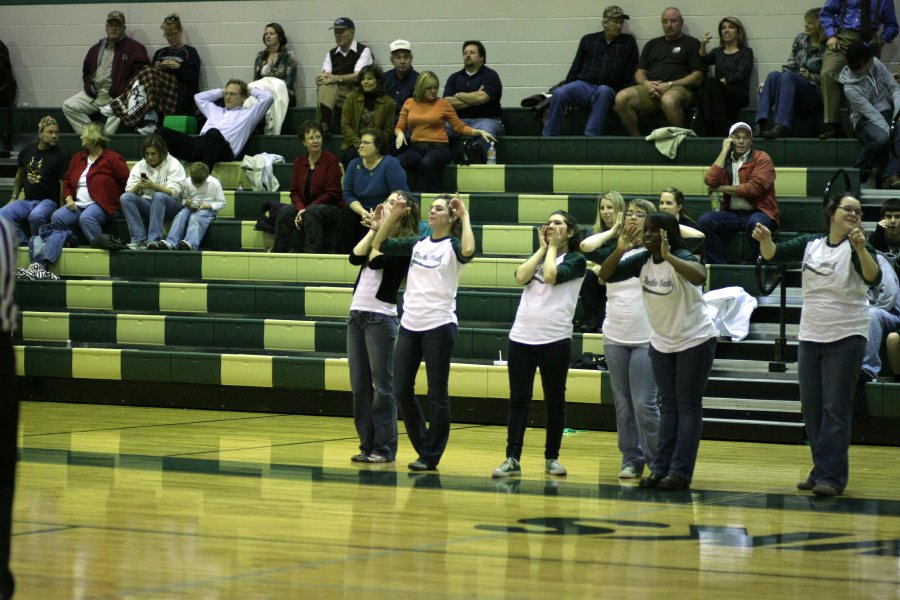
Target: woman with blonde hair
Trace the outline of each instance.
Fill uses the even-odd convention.
[[[598,333],[605,316],[606,296],[606,286],[598,280],[599,265],[588,269],[579,294],[582,306],[582,318],[579,330],[584,333]],[[625,200],[619,192],[610,190],[602,194],[598,198],[595,222],[591,230],[594,235],[605,232],[609,232],[625,212]]]

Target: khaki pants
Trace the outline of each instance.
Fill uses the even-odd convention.
[[[342,107],[346,97],[355,86],[351,85],[327,84],[317,86],[316,122],[319,123],[322,119],[320,112],[320,107],[323,106],[332,110],[336,107]]]
[[[90,97],[86,92],[80,91],[65,101],[62,107],[64,114],[75,132],[80,135],[84,127],[91,122],[90,116],[98,112],[102,106],[108,104],[111,100],[107,90],[100,90],[96,98]],[[105,128],[108,134],[114,134],[122,121],[117,116],[107,117]]]
[[[842,31],[837,36],[840,49],[834,50],[827,48],[824,54],[821,72],[821,92],[824,106],[823,115],[825,123],[841,124],[840,110],[842,98],[842,85],[837,81],[842,68],[847,65],[846,50],[850,44],[861,40],[861,34],[857,31]],[[880,45],[877,36],[872,41],[876,46],[876,54],[880,54]]]

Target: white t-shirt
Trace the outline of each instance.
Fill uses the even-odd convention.
[[[639,277],[642,288],[642,297],[651,328],[650,344],[657,350],[666,353],[679,352],[696,346],[719,334],[715,325],[709,316],[700,289],[678,274],[668,261],[655,264],[649,251],[642,250],[620,261],[617,271],[610,281],[621,281],[628,277]],[[686,249],[680,249],[673,252],[676,257],[688,261],[697,262],[696,258]]]
[[[420,332],[430,330],[451,323],[458,323],[456,312],[456,297],[460,273],[464,264],[471,259],[461,256],[461,243],[458,238],[450,237],[435,240],[430,237],[418,238],[393,238],[382,243],[381,250],[384,254],[401,255],[411,255],[411,260],[403,300],[403,312],[400,324],[407,330]]]
[[[87,176],[90,169],[95,161],[88,158],[86,168],[81,174],[79,178],[75,201],[77,207],[83,209],[96,202],[91,197],[87,185]]]
[[[586,260],[582,254],[577,252],[559,255],[556,259],[557,269],[557,281],[553,285],[545,283],[543,275],[543,261],[537,268],[532,278],[525,286],[519,304],[516,317],[508,338],[519,343],[532,345],[547,344],[572,337],[572,321],[576,307],[579,293],[586,270]]]
[[[226,205],[226,200],[222,186],[218,179],[210,175],[205,182],[196,187],[189,177],[184,183],[184,204],[196,209],[205,203],[212,206],[211,210],[217,212]]]
[[[393,316],[398,314],[396,304],[392,304],[381,301],[376,296],[383,278],[384,269],[372,269],[367,266],[361,270],[360,277],[353,295],[350,310],[371,312]]]
[[[633,345],[649,343],[652,332],[649,320],[642,297],[642,288],[640,278],[633,277],[622,281],[606,283],[607,301],[605,318],[602,326],[602,330],[605,340],[625,345]],[[623,255],[623,259],[643,250],[639,248],[630,250]]]

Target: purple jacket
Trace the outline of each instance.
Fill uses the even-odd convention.
[[[116,98],[124,91],[129,80],[144,67],[150,65],[150,60],[144,45],[129,37],[125,36],[117,42],[114,53],[111,75],[112,81],[111,88],[109,93],[111,98]],[[101,54],[107,43],[107,39],[103,38],[87,52],[83,65],[83,86],[85,93],[92,97],[96,97],[97,93],[93,86],[93,79],[96,72]]]

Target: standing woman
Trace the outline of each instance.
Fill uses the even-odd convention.
[[[547,416],[545,450],[545,473],[553,475],[566,475],[568,470],[558,461],[566,414],[565,391],[571,353],[572,322],[580,288],[586,269],[586,258],[578,251],[580,237],[575,220],[569,213],[560,210],[552,213],[539,233],[539,249],[515,270],[516,281],[524,287],[514,323],[509,333],[508,368],[510,395],[506,460],[492,472],[495,478],[521,474],[520,460],[533,392],[535,371],[540,370]]]
[[[583,313],[580,331],[584,333],[599,333],[605,314],[607,298],[605,285],[597,278],[600,267],[596,266],[587,271],[581,287],[580,294]],[[593,235],[606,232],[607,236],[594,247],[598,247],[610,239],[614,239],[619,233],[611,231],[617,221],[621,224],[621,219],[625,211],[625,202],[623,197],[618,191],[609,191],[598,197],[596,220],[592,228]]]
[[[799,335],[798,366],[801,406],[813,459],[813,467],[807,479],[798,483],[796,488],[822,496],[840,495],[847,485],[849,468],[848,452],[850,440],[853,397],[867,342],[869,327],[869,311],[866,303],[867,287],[880,283],[881,271],[861,227],[861,203],[853,193],[845,192],[829,202],[826,210],[827,234],[803,235],[784,243],[774,244],[770,230],[757,224],[752,236],[760,242],[761,256],[772,262],[803,261],[802,293],[803,297]]]
[[[706,279],[706,270],[685,247],[675,218],[666,212],[647,215],[642,230],[631,222],[625,226],[612,253],[602,264],[600,278],[611,283],[638,276],[642,289],[642,298],[651,329],[649,354],[661,401],[661,414],[657,453],[651,465],[651,475],[641,480],[641,487],[665,490],[687,489],[692,479],[702,431],[702,399],[714,359],[717,330],[707,311],[699,287]],[[627,252],[641,243],[641,235],[645,249],[622,259]]]
[[[698,127],[700,135],[723,136],[727,134],[729,125],[737,121],[739,110],[749,104],[749,84],[754,61],[752,49],[746,46],[746,36],[744,27],[737,17],[730,16],[722,19],[718,25],[719,39],[719,46],[707,53],[706,47],[711,40],[711,35],[707,32],[701,41],[700,54],[702,64],[706,66],[714,66],[713,76],[706,78],[697,96],[698,106]]]
[[[344,138],[342,145],[341,162],[346,171],[350,161],[359,156],[361,131],[372,128],[383,131],[390,140],[394,128],[396,105],[392,97],[387,94],[384,85],[384,74],[379,66],[372,64],[362,68],[359,73],[360,88],[352,90],[345,100],[341,116],[341,127]]]
[[[625,280],[607,283],[607,311],[603,323],[604,349],[607,359],[616,412],[618,446],[622,456],[619,478],[632,479],[641,476],[645,466],[652,463],[656,455],[660,416],[657,400],[657,386],[652,374],[650,355],[651,325],[643,302],[641,282],[637,277],[632,277]],[[616,239],[605,239],[602,233],[582,241],[581,248],[593,262],[601,264],[617,245]],[[638,199],[629,203],[624,223],[642,231],[647,215],[657,213],[656,208],[649,201]],[[638,244],[622,256],[626,258],[642,251],[643,240],[635,240]],[[613,230],[617,236],[624,225],[619,220]]]
[[[382,222],[390,213],[397,198],[404,198],[406,209],[388,233],[390,238],[402,238],[416,236],[419,225],[419,208],[410,194],[404,191],[396,191],[375,212],[370,230],[354,248],[349,257],[351,264],[361,266],[355,285],[347,329],[347,348],[350,379],[353,396],[354,421],[360,441],[359,452],[350,459],[354,462],[381,463],[393,462],[396,458],[397,446],[397,406],[393,396],[392,373],[393,352],[399,326],[396,298],[399,287],[409,268],[409,258],[404,256],[386,256],[372,249],[372,242]]]
[[[371,246],[385,254],[412,257],[402,304],[404,308],[394,356],[394,396],[401,408],[407,433],[419,457],[408,465],[412,471],[436,470],[446,446],[450,431],[450,408],[448,384],[452,351],[457,337],[456,297],[460,273],[464,264],[471,260],[475,252],[475,240],[467,210],[458,196],[440,195],[433,200],[428,219],[432,232],[430,236],[387,239],[395,224],[406,210],[406,201],[400,197],[380,228]],[[427,429],[424,415],[415,395],[414,385],[419,366],[423,358],[426,366],[430,420]]]

